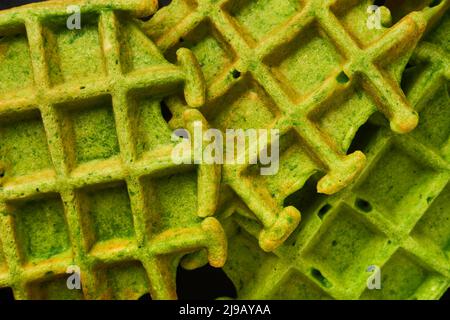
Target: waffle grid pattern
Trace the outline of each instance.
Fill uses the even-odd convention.
[[[285,11],[263,16],[257,4],[277,1],[252,1],[176,0],[141,26],[172,62],[178,60],[180,67],[166,63],[162,56],[154,66],[141,70],[127,70],[118,38],[123,29],[123,10],[137,17],[148,16],[157,8],[143,8],[144,1],[97,1],[81,8],[98,16],[101,53],[106,65],[93,72],[96,76],[79,83],[61,83],[65,73],[54,72],[54,53],[49,48],[48,10],[20,8],[18,18],[0,14],[0,30],[20,30],[29,43],[32,82],[14,80],[26,87],[21,90],[0,87],[0,128],[27,124],[34,135],[39,126],[48,140],[33,142],[49,147],[47,159],[41,147],[39,160],[14,169],[0,162],[0,261],[0,287],[11,286],[17,299],[47,298],[64,293],[70,298],[136,298],[149,291],[154,299],[176,298],[174,274],[181,256],[196,251],[182,262],[189,269],[209,261],[211,265],[222,266],[226,256],[225,236],[217,220],[208,217],[215,211],[221,172],[219,166],[174,166],[169,158],[172,145],[160,144],[149,151],[139,143],[131,111],[144,94],[157,100],[175,93],[184,83],[184,98],[177,96],[166,99],[173,113],[172,128],[189,126],[197,119],[219,129],[252,127],[277,128],[281,131],[280,173],[273,177],[261,177],[257,166],[224,166],[218,217],[227,232],[230,256],[224,269],[236,285],[239,298],[314,299],[438,299],[450,285],[448,220],[450,139],[444,109],[448,103],[449,49],[430,34],[417,45],[420,38],[448,10],[449,0],[408,15],[392,27],[374,31],[365,39],[358,25],[349,26],[348,20],[365,25],[365,20],[350,18],[363,14],[370,1],[278,1]],[[191,218],[158,217],[153,206],[168,188],[157,189],[176,175],[186,175],[197,184],[185,187],[198,203]],[[106,147],[92,159],[92,147],[80,148],[70,129],[83,136],[84,127],[76,124],[88,115],[111,121],[118,141],[101,141]],[[311,83],[296,84],[294,57],[305,60],[316,54],[329,67],[301,71],[311,76]],[[74,264],[82,268],[83,292],[66,290],[67,266]],[[124,228],[104,228],[102,221],[118,202],[131,217],[116,217]],[[381,267],[383,291],[365,288],[370,264]],[[189,51],[177,51],[182,46],[190,48],[201,65],[207,85],[207,99],[204,107],[199,72]],[[37,235],[41,227],[54,232],[53,242],[41,245],[25,234]],[[31,201],[38,214],[54,213],[44,224],[37,218],[33,225],[22,217],[32,214],[27,206]],[[342,107],[347,97],[362,96],[369,109],[360,111],[354,102]],[[335,122],[350,118],[337,133],[328,127],[326,117]],[[51,14],[66,16],[66,7],[56,1]],[[175,179],[171,187],[184,191],[184,181]],[[171,198],[183,213],[193,211]],[[88,215],[96,215],[97,222],[88,219]],[[259,21],[250,14],[260,12]],[[92,107],[104,112],[89,113]],[[403,72],[408,61],[413,67]],[[149,51],[157,55],[151,43]],[[407,74],[408,85],[401,76]],[[296,48],[295,41],[304,45]]]
[[[241,5],[234,1],[176,1],[159,11],[144,27],[160,49],[169,56],[172,49],[184,44],[190,33],[198,33],[197,28],[203,24],[209,25],[213,36],[229,57],[223,67],[224,71],[208,82],[207,103],[201,110],[212,125],[221,128],[223,123],[231,124],[238,111],[223,106],[239,102],[242,96],[234,92],[236,87],[249,87],[250,97],[256,92],[261,103],[271,114],[263,124],[257,123],[265,128],[279,129],[281,135],[295,135],[293,143],[299,145],[306,165],[295,173],[297,181],[286,183],[283,191],[276,194],[267,186],[268,181],[260,181],[250,173],[248,166],[224,166],[223,179],[245,203],[264,226],[259,245],[266,251],[272,251],[283,242],[296,227],[300,219],[299,212],[293,208],[283,208],[282,203],[286,197],[296,191],[316,172],[327,172],[318,183],[318,192],[332,194],[340,190],[353,181],[364,167],[365,157],[359,150],[346,156],[346,150],[349,146],[353,136],[337,139],[320,125],[320,116],[339,107],[332,101],[342,101],[338,98],[353,88],[360,86],[374,108],[361,112],[349,110],[353,121],[342,126],[354,135],[359,127],[377,110],[387,117],[393,130],[400,133],[410,132],[417,124],[417,115],[406,99],[396,78],[396,71],[391,70],[390,63],[405,60],[405,64],[412,50],[425,29],[428,20],[438,11],[445,10],[445,3],[431,10],[410,14],[394,26],[375,36],[371,35],[373,41],[359,41],[344,25],[343,19],[338,19],[339,12],[346,12],[342,8],[354,7],[356,2],[324,1],[305,1],[288,17],[258,37],[257,27],[250,30],[245,26],[258,16],[244,20],[237,12],[244,12],[246,7],[259,5],[258,1],[247,1]],[[287,70],[293,70],[299,66],[289,61],[282,71],[276,58],[282,56],[290,43],[310,32],[315,31],[339,57],[321,77],[320,85],[311,88],[308,92],[300,93],[283,79]],[[176,116],[173,125],[177,127],[183,108],[183,103],[174,99],[169,104]],[[246,110],[239,117],[258,117],[262,111]],[[271,15],[267,12],[258,17],[264,22],[264,15]],[[242,128],[246,124],[243,120],[237,127]],[[321,53],[311,51],[310,55]]]
[[[256,236],[260,230],[254,221],[239,215],[221,219],[232,220],[227,227],[230,244],[230,258],[224,269],[236,283],[246,283],[238,290],[240,299],[320,299],[324,298],[347,299],[437,299],[446,291],[450,284],[449,280],[448,235],[446,231],[448,216],[444,209],[448,202],[449,164],[434,152],[410,137],[394,137],[383,128],[372,142],[368,154],[368,166],[353,187],[347,192],[326,198],[313,195],[312,205],[305,212],[302,227],[289,238],[285,244],[272,254],[262,254],[250,235]],[[395,191],[373,198],[383,187],[378,188],[369,182],[382,174],[387,175],[395,160],[412,159],[404,164],[426,169],[425,178],[419,182],[428,186],[428,194],[422,194],[414,183],[410,182],[411,190]],[[245,250],[255,251],[255,265],[266,265],[252,273],[255,278],[242,280],[243,274],[236,275],[237,265],[241,270],[251,266],[242,266],[245,262],[241,255],[250,253]],[[382,282],[382,291],[366,289],[366,281],[370,275],[366,268],[374,264],[381,268]],[[385,206],[394,199],[403,198],[403,205],[408,204],[408,197],[416,201],[415,205],[403,210],[400,202],[396,208]],[[382,159],[390,154],[394,157],[390,163]],[[235,247],[239,245],[246,249],[239,252]],[[443,235],[433,236],[433,231]],[[414,278],[420,274],[420,281]],[[349,236],[349,229],[354,233]],[[394,176],[390,181],[396,181]]]
[[[362,174],[348,190],[330,197],[312,196],[311,206],[306,209],[306,217],[300,231],[294,235],[273,255],[259,253],[255,259],[258,265],[268,264],[267,269],[260,269],[251,276],[259,280],[249,281],[236,274],[236,266],[246,262],[236,253],[235,246],[257,251],[256,245],[248,234],[258,235],[258,227],[251,220],[237,216],[233,218],[240,227],[230,222],[228,229],[230,240],[230,261],[225,267],[228,274],[238,283],[246,283],[240,289],[239,298],[317,299],[439,299],[450,286],[449,231],[449,158],[448,145],[450,141],[446,113],[448,106],[449,60],[445,40],[437,38],[443,43],[433,43],[434,30],[416,48],[411,60],[412,69],[405,72],[404,77],[411,80],[405,87],[408,99],[420,115],[421,122],[415,132],[402,136],[397,136],[385,129],[372,124],[367,130],[371,135],[358,132],[364,142],[362,149],[366,154],[368,163]],[[381,268],[382,290],[369,290],[365,284],[370,273],[366,272],[369,265],[376,265]],[[361,240],[356,238],[351,242],[345,237],[345,228],[356,230]],[[347,263],[345,253],[349,250],[355,250],[357,256]],[[437,127],[439,134],[430,134],[430,126]],[[447,19],[443,18],[439,28],[445,29]],[[333,251],[343,255],[337,257]],[[403,178],[405,185],[401,186]]]
[[[149,291],[154,299],[176,298],[175,282],[176,260],[185,253],[206,248],[213,266],[223,265],[226,255],[226,245],[222,228],[214,218],[202,219],[195,214],[185,219],[186,225],[179,226],[175,223],[159,230],[152,228],[152,218],[157,219],[158,212],[149,212],[155,200],[152,179],[193,171],[195,179],[195,167],[173,165],[170,156],[172,144],[161,145],[140,157],[136,151],[136,142],[133,133],[135,126],[130,115],[134,91],[144,91],[157,97],[170,94],[185,84],[186,99],[196,103],[196,98],[201,97],[201,84],[195,84],[195,60],[191,60],[188,53],[181,57],[180,66],[170,65],[161,56],[156,66],[123,74],[120,43],[118,37],[122,14],[128,13],[138,17],[149,15],[157,9],[154,1],[99,1],[79,2],[82,15],[97,16],[101,50],[105,63],[105,75],[95,72],[93,77],[63,84],[53,84],[51,78],[51,62],[47,58],[50,49],[45,23],[55,17],[67,17],[67,3],[57,2],[23,7],[0,13],[1,30],[20,30],[28,39],[34,87],[21,90],[5,90],[0,103],[0,117],[3,124],[14,122],[23,123],[30,118],[45,130],[51,169],[36,167],[29,161],[24,170],[25,174],[10,177],[11,168],[3,164],[0,190],[1,218],[0,286],[11,286],[17,299],[50,298],[57,293],[58,300],[64,293],[73,298],[137,298]],[[112,129],[116,132],[119,154],[115,155],[108,150],[103,153],[104,159],[81,163],[80,159],[92,159],[91,155],[79,156],[79,151],[69,151],[79,137],[67,132],[77,126],[65,123],[76,118],[82,122],[84,110],[106,104],[113,111]],[[118,226],[96,230],[85,216],[97,211],[98,218],[111,224],[115,223],[107,213],[115,208],[104,203],[94,194],[111,195],[105,198],[115,204],[116,198],[132,216],[117,222]],[[67,269],[72,264],[81,268],[82,293],[78,290],[71,291],[66,289]],[[83,197],[90,197],[92,208],[85,209]],[[29,134],[30,148],[40,136]],[[52,239],[41,240],[40,232],[52,235]],[[82,113],[79,117],[68,116],[66,112]],[[33,212],[27,211],[28,202],[32,200]],[[148,40],[149,51],[157,48]],[[128,277],[132,273],[142,281]],[[129,226],[131,230],[116,230]],[[45,147],[38,150],[42,156]],[[116,234],[122,239],[112,239]]]
[[[247,29],[265,19],[263,13],[247,24],[235,13],[243,10],[258,1],[247,1],[239,7],[232,1],[175,1],[161,11],[145,26],[149,34],[169,58],[174,47],[190,46],[202,65],[200,42],[213,36],[227,56],[219,73],[213,73],[203,64],[205,75],[212,74],[208,82],[207,103],[201,110],[213,125],[231,124],[239,109],[228,110],[227,105],[239,104],[244,94],[236,93],[235,86],[251,82],[247,90],[262,96],[274,115],[268,123],[286,134],[297,120],[296,135],[287,144],[300,140],[320,159],[333,155],[323,162],[333,168],[337,157],[342,159],[353,138],[338,152],[343,140],[329,139],[312,124],[308,127],[308,114],[329,99],[336,97],[354,82],[362,82],[364,90],[370,94],[377,107],[360,117],[353,118],[352,128],[357,139],[367,125],[371,134],[362,138],[368,141],[360,149],[367,152],[367,163],[361,175],[347,189],[328,197],[315,193],[315,185],[320,178],[316,173],[324,168],[306,164],[300,173],[288,172],[297,179],[291,186],[289,175],[281,173],[280,180],[271,183],[290,187],[277,194],[268,181],[244,174],[248,168],[224,168],[224,180],[239,197],[225,199],[219,218],[226,228],[229,241],[229,259],[224,268],[235,284],[241,299],[279,298],[284,299],[309,299],[330,298],[343,299],[398,298],[437,299],[449,288],[448,236],[445,232],[448,216],[445,211],[449,195],[448,134],[438,149],[433,143],[414,132],[404,136],[393,135],[387,128],[377,129],[376,124],[385,123],[376,116],[370,117],[377,109],[388,117],[392,131],[406,133],[416,126],[411,106],[421,114],[432,108],[430,99],[448,80],[448,52],[425,40],[412,52],[423,32],[442,17],[448,8],[448,0],[432,8],[426,8],[429,2],[393,26],[365,39],[358,36],[358,26],[347,27],[344,15],[358,1],[302,2],[303,7],[270,30]],[[343,69],[333,69],[321,86],[303,96],[286,86],[275,65],[270,65],[271,54],[290,49],[285,44],[297,38],[314,21],[346,58]],[[262,252],[253,238],[261,238],[261,231],[274,224],[280,205],[293,205],[302,211],[303,221],[297,230],[273,253]],[[400,88],[403,70],[412,54],[411,63],[427,62],[426,67],[409,91],[407,100]],[[371,265],[380,266],[385,290],[367,290],[366,281],[370,274],[366,270]],[[258,104],[258,109],[247,111],[243,116],[252,120],[262,116],[263,108]],[[183,103],[177,98],[168,102],[175,114],[182,114]],[[434,122],[444,121],[445,115],[434,111]],[[361,1],[360,10],[366,18],[366,9],[370,2]],[[203,263],[195,258],[185,263],[185,267]],[[383,187],[380,175],[384,176],[392,185]],[[211,30],[208,35],[197,30],[205,25]],[[437,240],[426,234],[434,229],[439,235]],[[410,113],[397,119],[403,119],[395,124],[395,114]],[[205,38],[197,39],[189,34],[200,34]],[[296,151],[281,147],[291,155]],[[353,237],[344,235],[354,229]],[[291,230],[285,230],[283,241]],[[296,68],[293,63],[284,68]]]

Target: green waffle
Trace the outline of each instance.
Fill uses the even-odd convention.
[[[145,23],[134,18],[150,17],[156,10],[156,1],[132,0],[83,0],[77,1],[53,1],[0,12],[0,201],[0,287],[12,287],[16,299],[137,299],[149,291],[153,299],[176,299],[175,273],[180,262],[188,270],[209,262],[213,266],[223,268],[236,286],[239,299],[438,299],[450,285],[450,188],[449,40],[448,1],[386,1],[380,12],[380,28],[367,29],[369,0],[174,0]],[[184,127],[192,133],[194,121],[201,121],[205,127],[225,129],[280,129],[280,169],[277,175],[261,176],[261,165],[175,165],[171,158],[173,129]],[[84,27],[78,31],[66,29],[67,5],[80,5]],[[67,289],[68,266],[80,267],[82,290]],[[381,290],[368,290],[367,283],[373,266],[381,268]],[[163,113],[163,98],[173,115],[170,121]]]
[[[226,243],[223,229],[215,218],[204,218],[214,213],[221,169],[213,165],[176,165],[171,161],[172,132],[162,116],[160,101],[165,97],[182,91],[189,107],[197,108],[203,104],[205,97],[204,79],[194,55],[187,49],[177,50],[177,65],[167,62],[152,41],[148,39],[133,19],[151,15],[157,8],[157,2],[145,0],[82,0],[76,1],[50,1],[0,12],[0,287],[11,287],[16,299],[136,299],[149,292],[154,299],[176,299],[175,275],[179,259],[185,254],[206,248],[211,265],[221,267],[226,259]],[[66,26],[68,5],[78,5],[81,11],[81,30],[69,30]],[[81,271],[82,290],[68,290],[67,280],[74,270],[68,266],[77,266]]]
[[[371,115],[378,112],[384,114],[394,132],[405,133],[415,128],[418,120],[417,114],[406,99],[399,85],[401,74],[428,23],[445,5],[409,14],[389,29],[392,18],[387,10],[382,10],[381,29],[368,29],[366,25],[367,15],[366,9],[373,1],[221,1],[205,0],[196,2],[179,0],[162,9],[143,27],[169,59],[173,59],[175,50],[184,46],[192,49],[202,67],[207,84],[207,103],[200,109],[211,127],[222,129],[270,128],[280,130],[280,172],[273,176],[261,176],[255,166],[224,166],[223,183],[236,194],[257,218],[264,227],[259,235],[260,247],[271,252],[284,242],[300,222],[300,213],[295,207],[283,205],[286,198],[298,190],[313,176],[323,174],[317,182],[318,193],[332,194],[341,190],[356,178],[365,165],[365,156],[361,151],[347,152],[355,134]],[[181,99],[173,98],[167,102],[175,115],[171,125],[181,127],[182,112],[186,109]]]
[[[435,299],[440,297],[450,284],[449,244],[449,165],[448,26],[448,1],[414,1],[410,3],[387,1],[381,12],[382,29],[367,30],[367,8],[374,1],[207,1],[176,0],[156,14],[144,27],[170,61],[178,47],[188,47],[194,52],[204,72],[207,84],[207,103],[200,109],[212,128],[279,128],[284,134],[281,139],[280,171],[278,175],[265,177],[251,167],[224,166],[219,216],[227,231],[229,242],[229,257],[224,269],[235,285],[240,299]],[[371,273],[368,268],[373,265],[381,267],[382,290],[368,290],[366,283]],[[177,97],[167,100],[175,116],[172,122],[173,127],[181,126],[185,104]],[[290,224],[283,224],[284,214],[288,210],[296,216],[301,210],[302,221],[296,230],[297,220]],[[187,269],[203,264],[202,255],[194,255],[182,263]],[[358,158],[350,168],[345,168],[346,159],[351,162],[352,157]],[[359,156],[358,149],[366,154],[366,164]],[[418,44],[424,32],[429,34]]]

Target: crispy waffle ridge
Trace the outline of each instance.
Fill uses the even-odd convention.
[[[449,5],[446,0],[437,6],[409,13],[400,19],[383,7],[381,11],[381,28],[367,29],[367,9],[374,1],[338,0],[309,1],[205,0],[174,0],[170,5],[161,9],[143,27],[169,60],[173,60],[174,54],[179,47],[189,47],[197,57],[204,73],[207,85],[207,102],[200,109],[211,127],[227,129],[265,128],[280,129],[280,172],[273,176],[261,176],[255,166],[243,165],[223,165],[223,185],[231,188],[237,196],[236,204],[247,215],[255,217],[264,226],[258,235],[260,246],[266,251],[272,251],[284,242],[300,222],[300,213],[295,207],[283,205],[287,197],[302,188],[310,178],[319,176],[316,183],[318,192],[333,195],[354,181],[364,167],[366,158],[360,150],[348,151],[355,134],[371,115],[381,113],[388,119],[392,131],[404,134],[414,129],[418,123],[418,115],[406,98],[400,86],[401,75],[414,49],[430,22]],[[175,127],[181,126],[185,107],[184,99],[175,97],[166,101],[174,114],[171,124]]]
[[[25,6],[0,12],[0,54],[2,58],[0,75],[0,287],[11,287],[16,299],[83,299],[135,299],[149,292],[154,299],[176,298],[175,275],[179,259],[185,254],[206,248],[211,265],[218,267],[224,264],[227,250],[224,231],[215,218],[202,219],[214,213],[220,172],[216,166],[198,166],[174,165],[170,157],[173,146],[171,131],[163,118],[160,102],[163,97],[181,91],[192,109],[201,106],[205,98],[204,80],[196,59],[188,49],[177,51],[178,65],[168,63],[152,42],[143,33],[132,18],[150,16],[157,8],[157,1],[139,0],[90,0],[86,1],[55,1]],[[66,26],[68,4],[80,6],[83,28],[70,31]],[[82,290],[68,290],[66,284],[67,272],[73,272],[78,267],[81,272]]]
[[[293,206],[302,211],[302,223],[286,241],[273,253],[263,252],[255,240],[262,228],[240,202],[227,201],[219,216],[229,238],[229,257],[223,269],[235,284],[239,299],[439,299],[450,286],[450,133],[449,60],[450,20],[447,1],[443,1],[429,9],[433,1],[422,1],[409,8],[400,6],[390,13],[400,21],[403,12],[421,10],[428,22],[425,34],[410,56],[408,66],[392,66],[393,77],[401,86],[410,104],[419,115],[420,120],[416,130],[401,136],[392,132],[387,121],[376,114],[361,126],[353,139],[349,150],[362,150],[368,159],[361,174],[345,189],[331,196],[318,194],[314,188],[320,176],[312,175],[302,187],[284,199],[284,205]],[[367,279],[380,267],[381,289],[368,289]],[[359,13],[349,10],[350,15]]]

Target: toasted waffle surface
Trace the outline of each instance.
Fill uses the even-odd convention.
[[[280,172],[272,176],[261,176],[254,166],[224,166],[223,181],[233,190],[264,226],[259,236],[260,246],[266,251],[272,251],[288,237],[300,222],[300,213],[296,208],[283,206],[284,199],[304,185],[307,180],[316,174],[324,174],[317,182],[317,191],[326,194],[336,193],[352,182],[365,166],[365,155],[359,150],[347,151],[357,131],[374,113],[384,114],[394,132],[407,134],[417,126],[418,116],[400,88],[401,75],[418,41],[434,16],[445,9],[443,4],[439,7],[409,13],[397,22],[384,6],[380,12],[380,27],[368,28],[367,8],[374,4],[370,1],[204,1],[175,1],[158,12],[144,27],[169,59],[180,45],[191,48],[203,69],[207,84],[207,103],[200,109],[212,126],[221,129],[267,128],[280,130]],[[169,103],[175,115],[173,125],[177,125],[185,106],[183,102],[174,98]]]
[[[381,8],[368,0],[177,0],[156,12],[156,0],[81,1],[54,1],[0,12],[0,199],[0,287],[11,287],[17,299],[135,299],[149,291],[154,299],[176,299],[175,273],[179,262],[188,270],[209,262],[212,266],[223,267],[235,285],[240,299],[438,299],[449,286],[450,201],[449,62],[449,1],[386,2]],[[262,164],[208,164],[176,165],[171,157],[173,149],[172,130],[183,127],[192,135],[198,122],[221,131],[255,129],[279,130],[280,138],[248,146],[240,156],[247,159],[279,143],[280,154],[277,174],[262,175]],[[81,8],[83,28],[71,31],[66,25],[68,4]],[[79,267],[83,290],[68,290],[68,275]],[[155,14],[146,22],[135,19]],[[382,288],[373,288],[379,279]]]
[[[212,265],[220,267],[226,260],[226,242],[222,227],[214,217],[204,218],[214,213],[216,181],[221,175],[215,166],[175,165],[171,158],[172,132],[164,119],[161,104],[162,98],[181,91],[190,108],[197,108],[204,103],[205,84],[196,59],[188,49],[177,51],[177,64],[170,64],[132,18],[150,16],[158,8],[155,1],[139,0],[93,1],[51,1],[0,12],[1,54],[0,79],[0,241],[0,287],[12,287],[16,299],[111,299],[135,299],[149,292],[154,299],[176,298],[175,275],[178,261],[184,254],[206,248]],[[81,28],[69,28],[67,22],[73,10],[81,14]],[[78,274],[83,288],[69,288],[76,285]],[[203,191],[206,187],[212,196],[210,200]]]
[[[388,1],[380,10],[380,28],[368,28],[368,10],[374,1],[176,1],[161,10],[144,27],[170,60],[177,47],[190,47],[198,59],[207,80],[207,103],[200,109],[212,126],[220,128],[279,128],[282,133],[280,140],[280,173],[265,177],[251,167],[224,166],[222,201],[220,219],[226,228],[229,241],[229,259],[224,268],[236,286],[239,298],[318,299],[322,298],[347,299],[437,299],[449,287],[448,226],[449,173],[448,150],[449,137],[448,54],[448,1],[418,1],[411,3]],[[276,237],[266,238],[286,209],[293,207],[302,212],[302,221],[298,227],[286,225]],[[173,98],[167,102],[175,113],[174,126],[178,123],[184,108],[183,99]],[[370,290],[366,281],[375,272],[380,272],[382,290]],[[202,263],[202,257],[197,255],[182,262],[189,269]]]

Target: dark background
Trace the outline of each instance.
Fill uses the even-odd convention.
[[[4,9],[11,8],[17,6],[19,6],[25,4],[38,2],[42,2],[44,0],[1,0],[0,5],[0,9]],[[165,6],[167,6],[173,0],[159,0],[160,7]]]
[[[17,6],[30,3],[36,2],[40,2],[42,0],[4,0],[0,2],[0,9],[6,9]]]
[[[222,269],[213,268],[209,266],[206,266],[193,271],[187,271],[179,267],[177,274],[177,290],[178,296],[181,300],[185,300],[189,299],[194,300],[206,300],[215,299],[219,297],[227,297],[236,298],[236,290],[233,284],[223,271]],[[42,0],[0,0],[0,10],[6,9],[29,3],[40,2]],[[0,300],[14,300],[11,288],[0,288]],[[167,6],[173,0],[159,0],[159,7]],[[441,299],[443,300],[450,300],[450,288]],[[147,300],[152,299],[148,293],[140,299]]]

